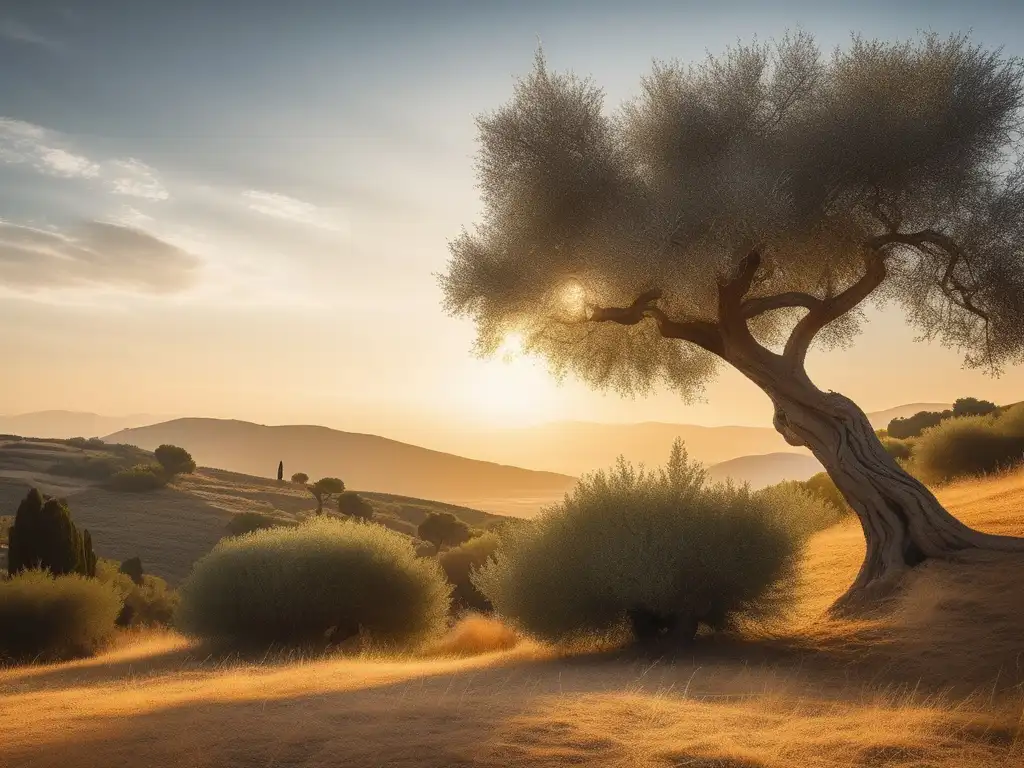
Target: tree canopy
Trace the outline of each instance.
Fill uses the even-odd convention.
[[[927,35],[911,42],[872,42],[856,36],[847,48],[825,56],[809,35],[797,32],[776,43],[738,46],[698,64],[656,63],[637,96],[612,115],[605,111],[603,93],[591,80],[550,72],[541,55],[508,104],[479,119],[478,175],[485,209],[482,221],[451,243],[451,261],[441,280],[449,311],[475,319],[480,352],[493,352],[511,330],[521,334],[528,349],[546,355],[556,374],[574,373],[595,385],[636,392],[665,381],[686,396],[698,394],[721,358],[734,361],[722,329],[743,323],[754,338],[799,370],[813,340],[828,345],[846,343],[857,330],[864,300],[900,305],[921,334],[962,350],[967,364],[995,369],[1020,360],[1024,342],[1024,170],[1020,151],[1023,62],[973,44],[965,37]],[[663,337],[690,343],[663,344]]]
[[[192,474],[196,468],[196,464],[189,452],[183,448],[167,444],[162,444],[154,452],[155,457],[169,477],[181,474]]]
[[[308,486],[308,488],[316,500],[317,504],[316,514],[321,514],[323,510],[323,505],[329,502],[333,495],[340,494],[345,490],[345,484],[341,479],[333,477],[325,477]]]
[[[418,526],[417,533],[419,538],[432,544],[438,553],[444,545],[457,546],[470,539],[472,535],[472,531],[468,525],[450,512],[429,512],[423,522]]]

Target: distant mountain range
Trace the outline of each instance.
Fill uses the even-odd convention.
[[[49,410],[10,416],[0,416],[0,433],[41,438],[66,439],[73,437],[97,437],[124,429],[162,422],[172,418],[168,415],[134,414],[121,417],[100,415],[94,413],[60,410]]]
[[[373,435],[343,432],[318,426],[266,426],[240,421],[185,417],[160,424],[119,431],[103,438],[109,442],[128,443],[151,451],[166,442],[186,448],[200,465],[265,477],[276,476],[278,462],[283,460],[286,477],[301,471],[313,479],[326,476],[341,477],[349,488],[457,503],[489,511],[528,514],[540,506],[557,500],[576,483],[576,478],[556,473],[530,470],[443,453]]]
[[[651,466],[664,464],[675,438],[683,438],[690,457],[709,466],[740,457],[793,453],[809,457],[809,451],[789,445],[773,427],[725,426],[712,427],[660,422],[622,423],[570,422],[566,421],[516,429],[498,429],[441,436],[432,441],[437,448],[486,460],[574,475],[609,466],[621,455],[630,461]],[[907,416],[922,410],[942,410],[950,404],[914,403],[867,414],[875,429],[885,427],[893,418]]]
[[[711,466],[708,471],[709,479],[716,481],[731,480],[736,483],[747,483],[755,490],[787,480],[805,480],[823,470],[822,466],[813,456],[797,453],[780,452],[761,455],[744,456],[722,462]]]
[[[664,464],[674,439],[683,438],[690,457],[707,465],[712,479],[730,479],[760,487],[787,479],[805,479],[822,469],[808,451],[788,445],[772,427],[723,426],[715,427],[653,422],[628,424],[581,422],[557,422],[526,428],[444,433],[429,439],[429,449],[375,435],[346,432],[319,426],[264,426],[247,422],[199,418],[173,419],[146,413],[115,417],[71,411],[47,411],[0,418],[0,433],[37,437],[105,436],[108,441],[131,443],[150,450],[167,441],[188,448],[200,464],[260,476],[271,476],[282,459],[288,476],[300,470],[313,477],[340,475],[352,488],[441,500],[507,514],[531,514],[539,506],[558,500],[580,474],[612,465],[620,455],[633,462],[654,466]],[[885,427],[891,419],[926,410],[944,410],[948,403],[914,403],[867,414],[876,428]]]

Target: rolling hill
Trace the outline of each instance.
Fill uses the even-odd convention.
[[[312,495],[300,485],[215,469],[202,469],[191,475],[177,477],[168,487],[145,493],[114,492],[95,480],[55,473],[59,464],[65,467],[89,458],[127,459],[128,463],[153,459],[135,450],[125,457],[117,447],[83,448],[54,441],[0,440],[0,516],[12,516],[30,487],[35,486],[47,494],[68,499],[75,523],[91,531],[97,555],[120,560],[139,555],[147,572],[163,577],[175,585],[187,575],[193,563],[227,534],[225,526],[234,514],[253,511],[288,522],[301,519],[316,508]],[[484,528],[504,518],[472,508],[389,494],[360,492],[374,507],[376,521],[407,535],[415,536],[417,526],[432,511],[449,511],[472,527]]]
[[[286,476],[301,471],[313,478],[328,476],[341,477],[349,487],[377,492],[432,499],[504,513],[532,515],[539,507],[559,499],[577,481],[574,477],[465,458],[372,435],[343,432],[317,426],[266,426],[240,421],[191,418],[120,431],[105,438],[108,442],[132,444],[151,451],[164,442],[185,447],[199,464],[257,476],[270,476],[276,472],[279,459],[284,462]]]

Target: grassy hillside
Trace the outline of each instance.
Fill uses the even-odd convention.
[[[167,487],[146,493],[112,492],[95,480],[52,473],[56,465],[67,467],[86,458],[120,460],[129,465],[153,460],[151,455],[141,450],[115,446],[84,449],[53,441],[0,439],[0,515],[12,515],[30,486],[37,486],[45,493],[68,498],[75,522],[91,531],[98,555],[119,560],[139,555],[147,571],[176,584],[188,574],[192,564],[226,535],[225,524],[239,512],[255,512],[294,521],[316,509],[313,496],[301,486],[214,469],[201,469],[194,474],[179,477]],[[416,498],[375,493],[363,493],[374,507],[377,519],[390,527],[412,536],[429,511],[449,511],[473,527],[485,528],[502,517],[474,509]]]
[[[890,611],[871,620],[825,620],[821,612],[852,580],[862,554],[862,536],[853,521],[815,536],[801,567],[801,601],[784,623],[751,631],[744,639],[708,640],[681,656],[654,658],[621,652],[563,654],[524,641],[512,650],[469,657],[272,659],[253,662],[213,657],[174,635],[145,636],[107,655],[66,665],[0,670],[0,721],[5,724],[4,768],[162,765],[211,767],[222,765],[484,767],[589,765],[609,767],[806,768],[1002,768],[1024,764],[1024,670],[1020,666],[1024,620],[1019,598],[1024,562],[1020,556],[981,557],[964,564],[930,564],[911,575]],[[961,483],[942,490],[941,499],[966,522],[992,532],[1024,535],[1024,471],[994,479]]]
[[[349,433],[316,426],[263,426],[247,422],[211,419],[180,419],[155,425],[122,431],[108,437],[109,442],[129,443],[151,450],[166,442],[187,448],[200,465],[219,467],[256,476],[268,476],[276,472],[279,459],[284,461],[286,476],[301,471],[312,477],[339,476],[351,487],[384,493],[443,500],[452,503],[504,511],[509,503],[526,503],[531,511],[560,498],[576,482],[573,477],[474,460],[427,449],[373,435]]]

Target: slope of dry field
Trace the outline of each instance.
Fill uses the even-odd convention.
[[[929,564],[912,575],[890,614],[874,620],[824,621],[821,612],[855,574],[863,544],[854,525],[842,525],[816,536],[804,561],[800,605],[780,626],[755,629],[745,638],[707,639],[685,656],[652,658],[624,652],[562,654],[525,642],[510,650],[474,656],[409,659],[342,658],[246,661],[214,659],[175,635],[144,637],[100,658],[56,666],[0,671],[0,766],[41,768],[91,766],[518,766],[686,766],[690,768],[766,768],[864,766],[968,768],[1024,765],[1024,557],[977,557],[963,564]],[[1024,472],[945,488],[940,496],[962,519],[993,532],[1024,534]]]
[[[12,516],[31,485],[38,487],[45,493],[68,499],[76,524],[90,530],[98,555],[118,560],[140,556],[146,571],[176,584],[185,578],[194,562],[209,551],[226,533],[225,525],[235,513],[252,512],[293,520],[310,513],[315,509],[314,498],[300,485],[209,468],[200,468],[195,474],[178,477],[166,488],[144,493],[116,492],[90,480],[53,474],[54,463],[105,455],[102,449],[84,450],[55,441],[24,441],[0,438],[0,516]],[[473,527],[485,528],[502,517],[467,507],[382,493],[362,493],[374,507],[377,520],[412,537],[429,511],[449,511]],[[150,461],[151,457],[141,450],[139,460]]]

